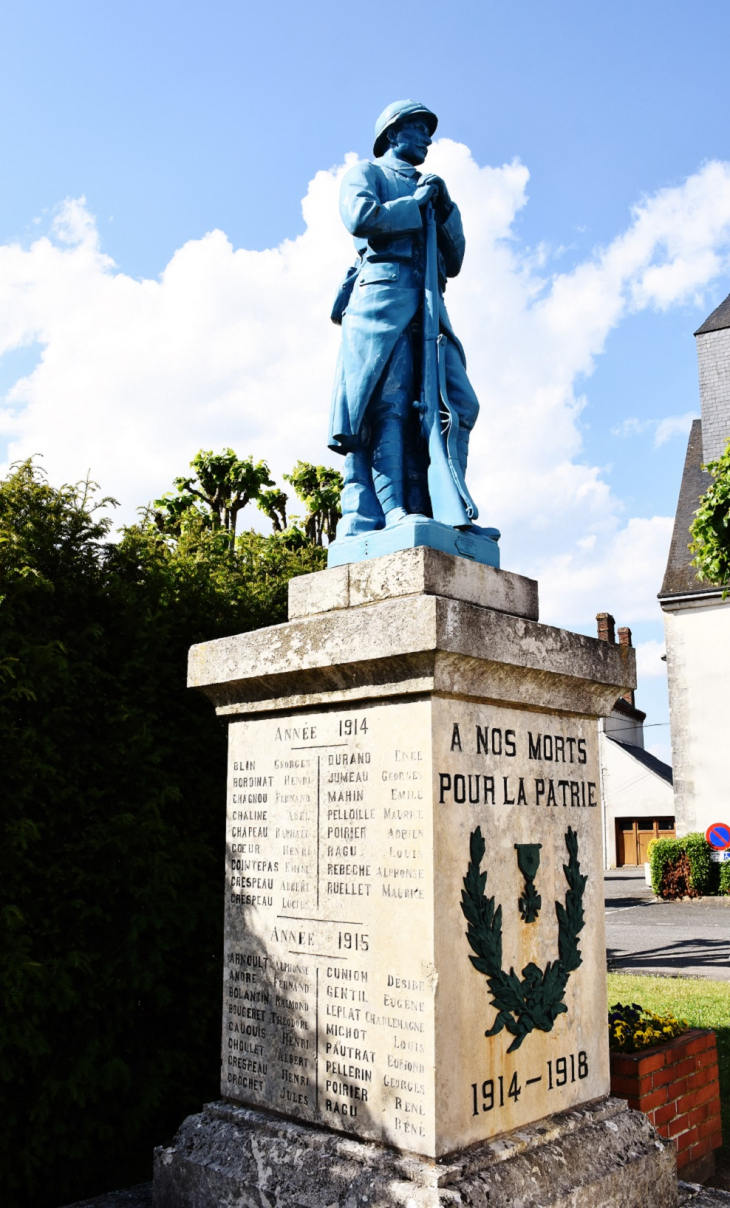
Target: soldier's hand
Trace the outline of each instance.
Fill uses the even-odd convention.
[[[443,215],[448,215],[451,209],[452,205],[451,199],[444,181],[437,174],[425,174],[421,176],[419,184],[422,187],[428,185],[434,189],[434,193],[433,198],[436,209]]]
[[[413,198],[421,208],[425,207],[429,201],[436,201],[437,193],[437,189],[433,183],[422,184],[421,182],[413,194]]]

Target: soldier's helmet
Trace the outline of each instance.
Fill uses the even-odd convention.
[[[401,100],[390,104],[380,115],[375,124],[375,139],[373,147],[374,156],[379,157],[383,155],[388,147],[386,131],[403,118],[416,115],[420,115],[424,117],[429,127],[429,132],[432,136],[437,127],[438,119],[436,115],[423,104],[410,100]]]

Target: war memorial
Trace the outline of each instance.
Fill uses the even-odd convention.
[[[479,408],[443,299],[447,279],[458,274],[466,248],[459,211],[440,178],[420,172],[438,119],[427,107],[409,100],[390,106],[378,120],[372,161],[352,167],[343,180],[340,210],[358,254],[341,287],[331,317],[343,327],[328,442],[344,459],[343,513],[326,570],[290,582],[288,623],[192,648],[188,684],[208,697],[229,728],[221,1098],[184,1122],[171,1146],[156,1151],[154,1193],[156,1208],[422,1206],[464,1204],[494,1208],[666,1208],[678,1202],[674,1151],[641,1114],[610,1097],[597,721],[635,681],[634,651],[539,623],[537,582],[499,567],[499,531],[482,525],[467,485],[469,439]]]

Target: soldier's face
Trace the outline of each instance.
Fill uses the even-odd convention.
[[[431,139],[428,126],[423,119],[415,117],[398,124],[392,134],[391,145],[394,152],[401,158],[414,165],[421,164],[425,159],[432,140]]]

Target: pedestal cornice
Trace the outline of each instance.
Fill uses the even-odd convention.
[[[465,601],[434,595],[406,595],[370,604],[301,617],[283,624],[192,647],[189,658],[188,685],[204,692],[222,714],[326,704],[329,696],[338,701],[427,692],[451,693],[598,716],[608,714],[618,696],[636,685],[634,651]]]

